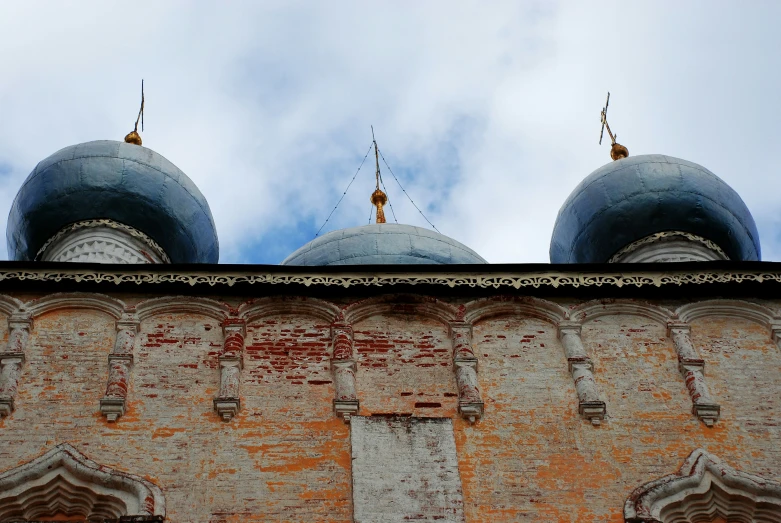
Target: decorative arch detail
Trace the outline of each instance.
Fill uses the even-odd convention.
[[[736,470],[703,449],[697,449],[689,455],[677,473],[669,475],[643,485],[632,492],[625,503],[624,516],[626,523],[685,523],[711,521],[718,517],[733,523],[778,523],[781,512],[781,484],[750,474]]]
[[[0,474],[0,521],[19,520],[40,520],[59,515],[117,519],[123,516],[165,516],[165,501],[161,490],[151,482],[140,477],[111,469],[93,462],[66,442],[29,462]]]
[[[646,318],[656,322],[666,327],[669,320],[674,317],[674,313],[668,309],[641,301],[624,299],[603,299],[586,302],[576,307],[570,311],[570,317],[574,320],[584,323],[591,321],[603,316],[612,315],[634,315]]]
[[[339,313],[339,308],[330,302],[310,297],[270,297],[250,301],[241,305],[238,310],[238,315],[248,323],[266,317],[284,314],[302,314],[322,320],[328,324],[332,323]]]
[[[191,296],[175,296],[173,297],[167,297],[155,298],[143,301],[136,305],[135,310],[139,321],[142,321],[150,317],[161,314],[172,313],[190,313],[203,315],[214,319],[221,322],[230,314],[230,308],[224,303],[206,298],[195,297]]]
[[[466,304],[463,321],[472,324],[494,317],[506,315],[517,315],[537,318],[557,325],[562,321],[569,318],[567,310],[559,305],[542,299],[530,297],[500,296],[475,300]]]
[[[121,318],[123,312],[127,306],[121,301],[106,295],[95,293],[56,293],[28,302],[25,307],[34,318],[50,311],[65,308],[73,308],[97,310],[108,314],[117,320]]]
[[[682,322],[689,323],[697,319],[708,316],[723,316],[744,319],[755,322],[767,328],[772,330],[781,320],[772,310],[760,304],[745,301],[737,300],[714,299],[687,304],[677,309],[675,313]]]
[[[15,298],[5,295],[0,295],[0,313],[3,313],[9,316],[20,310],[23,306],[23,302]]]
[[[346,323],[353,325],[372,316],[390,312],[409,312],[433,319],[447,326],[457,318],[458,308],[432,297],[416,295],[394,294],[358,301],[342,309],[338,318]]]

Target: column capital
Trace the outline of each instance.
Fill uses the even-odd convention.
[[[24,353],[20,352],[2,352],[0,355],[0,364],[17,362],[18,363],[24,363],[25,359]]]
[[[558,323],[557,328],[558,337],[560,338],[567,334],[571,334],[575,335],[580,336],[582,331],[582,323],[570,320],[565,320]]]
[[[29,312],[14,312],[8,319],[8,324],[10,329],[19,328],[29,330],[32,328],[33,322],[33,318]]]
[[[240,318],[226,318],[221,324],[223,331],[223,335],[226,336],[230,334],[237,333],[241,335],[242,337],[246,337],[246,323],[244,319]]]
[[[459,321],[453,321],[448,323],[449,329],[449,333],[451,337],[458,333],[466,334],[471,337],[473,328],[472,324]]]
[[[772,340],[778,344],[781,339],[781,323],[774,323],[770,325],[770,329]]]
[[[689,324],[685,322],[679,321],[671,321],[667,323],[667,336],[670,337],[674,334],[674,331],[684,332],[682,333],[690,334],[691,328]]]
[[[330,335],[332,340],[336,340],[334,339],[341,334],[347,336],[352,342],[354,334],[352,325],[346,323],[338,322],[336,323],[332,323],[330,327]]]

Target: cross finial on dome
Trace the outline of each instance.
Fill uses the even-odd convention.
[[[137,145],[142,145],[142,140],[138,132],[138,127],[139,119],[141,122],[142,130],[143,132],[143,122],[144,100],[144,82],[142,78],[141,100],[141,104],[137,119],[135,123],[134,130],[127,134],[123,140],[127,143],[131,143]]]
[[[388,201],[387,196],[380,188],[380,173],[378,149],[372,126],[373,145],[375,150],[376,170],[376,188],[370,197],[370,201],[376,208],[376,223],[386,223],[383,207]]]
[[[606,104],[601,113],[601,118],[602,126],[599,143],[601,146],[604,131],[606,127],[612,142],[612,144],[610,153],[611,157],[614,161],[628,157],[629,153],[627,148],[617,142],[617,135],[613,134],[608,124],[606,116],[609,103],[610,94],[608,91]]]

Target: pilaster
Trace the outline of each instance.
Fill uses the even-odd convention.
[[[581,325],[576,322],[561,322],[558,327],[558,334],[565,352],[569,371],[573,378],[578,398],[578,410],[580,415],[587,419],[595,426],[599,426],[606,415],[606,403],[600,399],[593,372],[594,368],[592,360],[588,356],[583,345],[581,337]]]
[[[484,403],[481,397],[478,382],[478,360],[474,352],[472,344],[472,325],[454,322],[450,324],[450,331],[453,347],[453,362],[459,397],[458,409],[461,416],[473,423],[484,416]]]
[[[32,318],[28,313],[14,314],[9,319],[9,336],[6,348],[0,355],[0,417],[9,416],[15,409],[15,401],[21,369],[25,359],[24,352],[29,341],[30,332],[32,325]]]
[[[220,378],[220,388],[218,396],[213,401],[214,409],[223,421],[229,422],[240,410],[240,393],[241,371],[243,367],[243,355],[246,333],[246,325],[243,319],[228,319],[223,322],[223,348],[219,356]]]
[[[108,357],[108,375],[106,391],[104,396],[100,401],[100,410],[109,422],[116,422],[125,412],[127,404],[127,398],[131,368],[133,363],[133,355],[136,337],[139,327],[139,322],[133,313],[125,313],[116,324],[116,337],[112,351]]]
[[[355,373],[358,368],[353,356],[353,330],[351,326],[343,323],[334,323],[331,327],[331,333],[333,348],[332,352],[331,367],[334,379],[335,393],[333,404],[335,414],[343,419],[348,424],[352,415],[358,415],[360,404],[357,395]]]
[[[692,413],[708,427],[712,427],[720,416],[720,407],[712,397],[705,381],[704,370],[704,360],[700,358],[691,340],[689,324],[679,322],[670,322],[668,326],[668,337],[672,338],[678,358],[679,368],[692,401]]]

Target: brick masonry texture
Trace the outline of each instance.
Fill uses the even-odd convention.
[[[388,314],[372,317],[357,324],[354,334],[358,365],[357,381],[358,395],[362,402],[362,413],[367,414],[375,413],[388,414],[400,413],[431,417],[452,416],[456,409],[458,396],[452,366],[452,350],[446,326],[437,321],[408,314]]]
[[[393,417],[354,417],[351,422],[351,437],[354,519],[356,523],[382,523],[392,521],[418,521],[464,522],[462,492],[451,419],[444,418]]]
[[[781,481],[781,421],[781,355],[766,326],[746,320],[710,314],[691,321],[692,344],[705,361],[705,376],[714,400],[721,405],[721,419],[710,429],[693,415],[691,400],[677,366],[676,352],[662,322],[623,313],[586,320],[581,333],[584,348],[594,363],[594,378],[608,414],[597,428],[578,413],[577,394],[554,323],[514,312],[491,315],[473,325],[473,347],[479,362],[478,378],[486,415],[474,425],[459,416],[448,324],[409,307],[389,308],[353,324],[357,390],[361,416],[398,414],[451,419],[466,521],[623,522],[623,505],[633,488],[676,471],[692,450],[702,447],[737,469]],[[350,426],[333,414],[334,385],[330,366],[331,322],[279,298],[283,313],[270,313],[248,322],[240,384],[241,410],[227,424],[215,413],[212,402],[219,390],[219,354],[224,339],[219,319],[193,311],[158,313],[142,320],[136,342],[125,414],[112,424],[98,410],[107,380],[107,360],[116,336],[115,320],[106,313],[73,305],[36,316],[25,352],[14,412],[0,420],[0,472],[22,465],[65,441],[97,463],[146,478],[164,492],[169,522],[349,522],[353,520],[353,486]],[[381,473],[384,454],[363,462]],[[563,299],[561,306],[570,311],[580,302]],[[435,484],[417,493],[443,494]],[[227,298],[229,308],[237,309],[243,299]],[[118,297],[132,303],[155,296]],[[7,340],[7,322],[2,319],[0,335]],[[420,514],[438,505],[422,503]],[[465,300],[451,299],[455,311]]]

